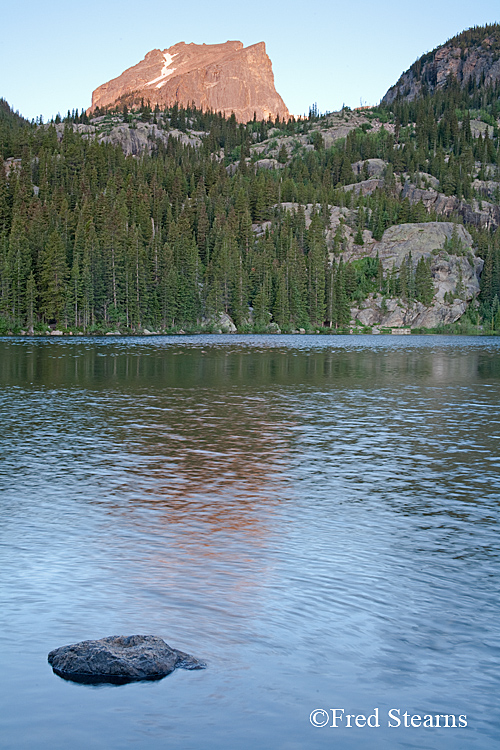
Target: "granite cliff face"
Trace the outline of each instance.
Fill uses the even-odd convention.
[[[142,98],[153,106],[157,104],[162,108],[172,106],[177,102],[185,107],[193,103],[198,109],[220,111],[228,117],[233,113],[239,122],[248,122],[256,115],[258,120],[278,117],[288,119],[289,112],[275,88],[271,61],[262,42],[245,48],[240,41],[229,41],[223,44],[209,45],[186,44],[182,42],[162,51],[158,49],[151,50],[141,62],[125,71],[118,77],[98,87],[92,94],[92,104],[88,112],[93,112],[97,106],[101,109],[123,105],[130,107],[140,104]]]
[[[382,103],[391,104],[398,95],[408,100],[413,100],[426,91],[433,93],[436,89],[443,88],[450,76],[456,79],[461,86],[472,84],[478,86],[487,86],[500,80],[500,27],[496,24],[479,28],[470,29],[458,35],[420,58],[403,74],[395,85],[390,88],[382,99]]]
[[[399,298],[386,298],[370,295],[360,306],[351,310],[352,317],[364,325],[401,328],[405,327],[430,328],[455,322],[463,315],[470,301],[475,299],[479,292],[479,279],[483,266],[483,260],[474,254],[472,237],[463,226],[447,222],[429,222],[421,224],[406,224],[389,227],[379,242],[375,242],[363,251],[362,256],[379,257],[387,274],[393,268],[399,269],[404,259],[411,255],[415,264],[422,256],[429,260],[433,279],[434,298],[430,307],[418,302],[406,303]],[[445,250],[447,241],[451,241],[454,231],[460,251]]]

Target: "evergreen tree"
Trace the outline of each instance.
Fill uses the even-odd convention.
[[[415,274],[415,283],[416,297],[418,301],[427,306],[431,305],[435,293],[430,264],[430,261],[422,256],[417,263]]]
[[[26,320],[28,332],[32,335],[36,321],[36,308],[38,295],[36,285],[35,277],[33,271],[31,271],[26,284]]]
[[[350,319],[350,308],[346,288],[344,274],[344,264],[341,256],[338,263],[335,276],[335,290],[334,295],[335,301],[334,318],[335,328],[348,326]]]
[[[290,313],[290,322],[293,327],[298,328],[307,328],[309,324],[306,305],[307,289],[307,282],[306,267],[304,255],[300,248],[296,238],[290,236],[287,246],[286,267],[286,271],[288,295],[288,301]]]
[[[273,320],[282,328],[289,326],[290,314],[285,268],[281,268],[278,274],[277,279],[276,290],[273,308]]]
[[[173,328],[176,322],[178,310],[177,301],[178,275],[174,260],[174,253],[171,245],[168,242],[164,244],[160,258],[159,275],[160,323],[165,328]]]
[[[463,274],[462,267],[460,261],[457,261],[457,280],[455,288],[455,299],[463,299],[465,295],[465,289],[463,281]]]
[[[180,225],[178,235],[173,245],[174,261],[177,273],[176,305],[179,322],[186,325],[194,324],[201,318],[201,311],[200,286],[201,280],[201,267],[198,250],[194,237],[185,226]]]
[[[307,258],[308,276],[309,319],[317,325],[322,325],[325,317],[325,289],[327,257],[327,252],[326,243],[324,237],[324,226],[321,220],[320,214],[316,213],[312,218],[308,233],[307,239],[309,250]]]
[[[45,321],[51,323],[67,325],[66,312],[66,300],[68,272],[64,242],[59,232],[55,229],[50,235],[47,243],[42,252],[40,277],[41,281],[41,311]]]
[[[8,286],[7,300],[12,318],[16,321],[20,321],[25,317],[26,309],[26,301],[25,297],[27,280],[32,269],[30,248],[24,227],[25,218],[18,214],[14,216],[9,241],[9,247],[7,257],[6,277]]]

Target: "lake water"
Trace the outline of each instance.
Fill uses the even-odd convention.
[[[142,338],[0,339],[0,575],[1,747],[19,750],[217,749],[388,748],[490,750],[500,741],[499,501],[500,497],[500,338],[361,336],[180,336]],[[132,633],[160,635],[171,645],[207,661],[206,671],[177,671],[159,682],[97,687],[69,683],[54,675],[46,660],[50,649],[80,640]],[[404,715],[466,715],[467,727],[404,727]],[[378,716],[380,727],[331,725],[333,708],[355,715]]]

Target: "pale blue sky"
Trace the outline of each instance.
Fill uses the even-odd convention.
[[[164,49],[180,41],[200,43],[221,43],[229,39],[242,41],[245,46],[264,41],[273,64],[276,87],[292,114],[305,114],[312,103],[317,102],[320,111],[339,109],[343,103],[353,107],[363,103],[376,104],[404,70],[418,57],[469,26],[500,21],[499,0],[479,0],[461,3],[454,0],[422,0],[412,5],[393,1],[382,3],[371,0],[333,2],[287,0],[239,2],[226,0],[194,0],[182,2],[151,0],[136,1],[90,0],[84,3],[53,0],[47,3],[21,0],[2,11],[2,39],[0,49],[0,93],[14,108],[30,119],[41,114],[46,120],[58,112],[89,106],[93,89],[140,61],[150,49]]]

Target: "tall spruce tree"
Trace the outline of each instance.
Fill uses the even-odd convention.
[[[418,261],[415,272],[415,285],[416,299],[426,306],[431,305],[435,293],[431,269],[430,261],[422,256]]]
[[[42,286],[41,299],[41,311],[45,322],[67,325],[67,312],[66,308],[67,292],[67,284],[69,276],[64,242],[58,230],[53,230],[42,252],[40,277]]]

